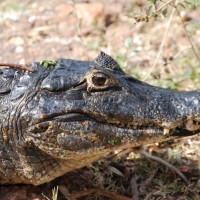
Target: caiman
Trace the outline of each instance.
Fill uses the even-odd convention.
[[[200,91],[178,92],[153,86],[129,76],[121,69],[119,65],[114,59],[102,52],[96,58],[92,61],[80,61],[69,59],[60,59],[54,62],[50,62],[32,63],[28,65],[29,71],[25,70],[6,68],[0,69],[0,158],[0,184],[16,184],[21,183],[37,185],[50,181],[70,171],[84,166],[96,160],[103,155],[114,150],[134,147],[145,144],[164,141],[184,136],[189,136],[200,132]]]

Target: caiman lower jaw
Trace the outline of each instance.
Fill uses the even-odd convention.
[[[180,126],[170,129],[171,128],[166,128],[160,127],[157,125],[150,124],[150,125],[145,124],[144,126],[140,125],[133,124],[129,123],[125,124],[121,123],[109,123],[105,121],[100,121],[83,113],[68,113],[66,114],[59,114],[52,116],[48,117],[43,121],[48,121],[55,120],[58,122],[71,122],[92,120],[98,123],[102,123],[102,124],[114,126],[118,128],[123,128],[135,130],[147,131],[152,132],[152,131],[157,129],[160,130],[164,130],[160,132],[164,133],[163,134],[163,138],[179,137],[183,137],[190,136],[200,133],[200,122],[194,121],[190,119]]]

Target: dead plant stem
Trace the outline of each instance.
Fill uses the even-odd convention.
[[[147,152],[146,151],[142,151],[142,153],[145,157],[158,162],[166,166],[170,169],[178,174],[180,178],[181,177],[187,184],[188,182],[188,181],[184,174],[178,169],[169,163],[162,159],[158,157],[154,156],[153,156]]]
[[[32,70],[31,68],[26,66],[26,65],[15,64],[11,63],[0,63],[0,68],[6,67],[13,68],[17,69],[24,70],[31,72],[33,72],[33,68]]]
[[[164,45],[168,35],[170,26],[172,21],[172,19],[174,15],[176,9],[174,8],[173,7],[171,14],[167,23],[165,31],[160,47],[155,60],[154,63],[149,72],[143,79],[145,81],[150,75],[154,70],[157,64],[163,50]]]
[[[200,62],[200,56],[199,56],[194,44],[192,40],[192,36],[190,35],[189,34],[187,30],[187,28],[185,22],[184,22],[182,17],[181,16],[179,9],[178,10],[177,5],[174,5],[174,9],[175,7],[176,12],[180,19],[184,30],[190,44],[192,48],[194,54],[198,61]]]

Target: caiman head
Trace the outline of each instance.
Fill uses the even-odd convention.
[[[123,72],[118,63],[105,53],[101,52],[95,60],[90,62],[65,59],[56,60],[55,66],[45,67],[38,63],[34,63],[30,65],[34,70],[34,72],[18,72],[15,76],[15,80],[10,94],[12,111],[9,117],[10,132],[14,131],[18,133],[14,137],[15,143],[32,146],[57,159],[70,160],[78,160],[79,162],[75,168],[85,165],[93,160],[110,151],[150,143],[163,141],[183,136],[187,136],[195,134],[200,131],[200,91],[182,92],[173,91],[152,86],[136,79]]]
[[[98,154],[120,148],[135,146],[148,143],[162,141],[181,136],[192,135],[200,131],[200,91],[184,92],[173,91],[152,86],[136,79],[124,73],[115,60],[106,54],[101,52],[95,60],[91,62],[79,61],[67,59],[59,59],[54,67],[45,68],[37,63],[31,64],[35,72],[27,72],[19,79],[11,93],[12,102],[15,104],[23,104],[20,112],[14,111],[19,114],[18,120],[22,122],[23,138],[28,142],[32,142],[39,148],[51,155],[64,159],[70,156],[78,156],[81,154]]]

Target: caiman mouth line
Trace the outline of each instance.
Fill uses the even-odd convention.
[[[182,137],[191,136],[196,134],[200,132],[200,127],[196,130],[189,130],[186,128],[184,128],[184,126],[186,127],[189,120],[185,122],[185,124],[180,125],[175,128],[172,129],[160,127],[159,128],[157,124],[148,124],[140,125],[128,123],[127,124],[119,123],[109,123],[105,121],[100,121],[84,113],[66,113],[62,114],[58,113],[60,114],[56,114],[49,116],[45,117],[42,121],[43,122],[48,121],[55,120],[59,122],[68,122],[83,121],[87,120],[94,121],[98,123],[102,123],[106,125],[109,125],[114,126],[118,128],[123,128],[135,130],[140,130],[157,129],[163,130],[163,135],[165,138],[172,137]],[[194,124],[197,122],[193,121]],[[191,124],[191,119],[190,122]]]

